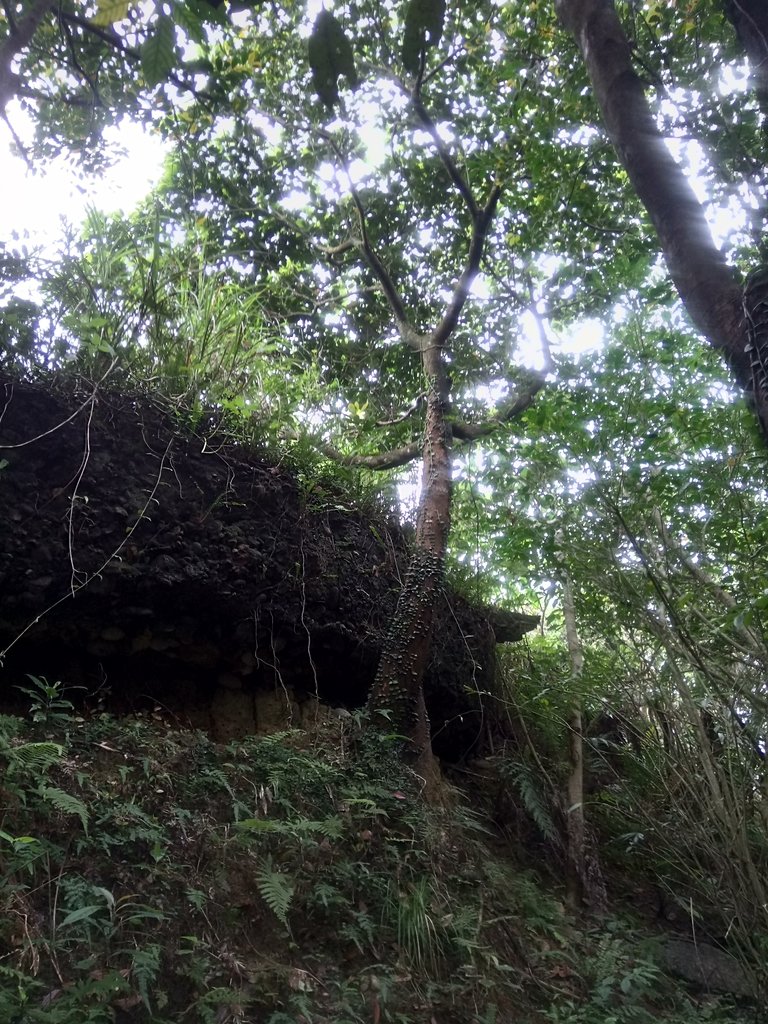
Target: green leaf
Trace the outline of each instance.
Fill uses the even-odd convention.
[[[215,6],[208,0],[184,0],[174,4],[173,11],[175,18],[188,12],[194,19],[204,22],[217,24],[225,26],[229,23],[224,3]]]
[[[268,869],[261,872],[257,880],[257,886],[262,897],[284,927],[288,928],[287,913],[292,900],[295,888],[294,884],[285,874]]]
[[[97,0],[96,4],[97,8],[96,14],[90,19],[93,25],[101,27],[108,27],[117,22],[126,18],[131,5],[131,0]]]
[[[175,21],[193,41],[201,45],[205,44],[207,39],[204,25],[212,23],[223,26],[227,26],[227,17],[223,4],[216,9],[204,0],[186,0],[175,3],[173,9],[173,17]]]
[[[39,840],[30,836],[13,836],[1,830],[0,831],[0,839],[6,841],[15,847],[18,845],[23,846],[39,842]]]
[[[157,85],[166,78],[176,62],[174,21],[167,15],[161,15],[155,24],[155,31],[143,44],[140,51],[142,72],[147,83],[150,87]]]
[[[406,15],[402,51],[403,66],[414,75],[418,73],[422,57],[428,47],[436,46],[442,35],[446,9],[445,0],[410,0]]]
[[[8,759],[8,770],[9,774],[22,767],[27,773],[36,773],[41,774],[49,767],[61,758],[63,751],[63,747],[56,743],[50,742],[30,742],[2,751]]]
[[[331,110],[339,100],[338,79],[342,75],[352,89],[357,85],[358,80],[352,47],[339,22],[330,12],[323,10],[316,19],[308,44],[308,55],[315,91],[326,106]]]
[[[235,824],[238,829],[249,831],[276,832],[284,833],[286,828],[283,822],[268,819],[248,818],[240,821]]]
[[[59,928],[63,928],[82,920],[92,918],[98,912],[104,909],[102,905],[88,905],[76,909],[67,914],[63,920],[59,923]]]
[[[84,830],[88,831],[89,812],[85,804],[77,798],[55,787],[40,787],[39,792],[40,796],[61,812],[78,816],[82,822]]]

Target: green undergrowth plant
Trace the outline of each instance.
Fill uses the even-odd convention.
[[[184,1024],[234,1022],[336,1024],[515,1021],[543,1022],[545,1013],[576,1014],[631,982],[636,1001],[654,1007],[653,976],[629,965],[628,952],[608,946],[601,960],[618,966],[582,970],[580,943],[597,941],[569,921],[559,900],[545,891],[534,873],[521,871],[507,850],[493,850],[494,830],[459,798],[448,809],[425,805],[418,778],[398,763],[388,738],[341,744],[338,721],[316,734],[289,732],[218,745],[199,732],[177,731],[151,718],[78,717],[57,703],[46,716],[0,717],[0,1021],[16,1024]]]

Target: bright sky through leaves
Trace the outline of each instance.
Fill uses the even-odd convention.
[[[0,175],[6,200],[0,207],[0,241],[8,241],[15,235],[30,246],[55,244],[62,236],[62,220],[76,227],[82,222],[88,207],[95,207],[105,212],[132,211],[159,179],[166,148],[158,138],[147,134],[138,124],[125,121],[105,131],[106,146],[121,147],[126,153],[100,175],[83,176],[63,157],[51,163],[45,170],[32,173],[21,156],[14,153],[11,136],[6,125],[0,122]],[[12,122],[17,131],[25,123],[18,111],[11,111]]]

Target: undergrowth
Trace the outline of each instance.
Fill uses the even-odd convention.
[[[446,810],[424,806],[417,779],[396,763],[386,742],[355,744],[341,721],[319,735],[295,732],[218,745],[201,733],[175,731],[150,718],[76,717],[57,684],[32,680],[30,717],[0,717],[0,1022],[11,1024],[151,1024],[251,1022],[262,1024],[417,1024],[490,1024],[503,1021],[605,1024],[612,1022],[735,1020],[734,1012],[714,999],[696,1004],[665,978],[652,957],[615,929],[586,930],[567,918],[560,901],[544,890],[534,873],[520,871],[480,819],[459,800]]]

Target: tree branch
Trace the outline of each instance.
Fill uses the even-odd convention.
[[[62,22],[76,26],[96,37],[132,60],[137,61],[141,59],[138,51],[126,44],[114,30],[95,25],[87,19],[76,14],[60,10],[56,14]]]
[[[422,406],[426,398],[426,394],[422,391],[404,412],[388,420],[380,420],[376,421],[376,427],[384,427],[399,424],[407,419]]]
[[[319,445],[319,449],[326,457],[339,464],[350,467],[360,467],[372,470],[382,470],[396,468],[406,465],[422,456],[423,442],[419,441],[410,444],[373,455],[364,455],[360,454],[346,455],[327,442]]]
[[[725,0],[725,12],[728,19],[732,24],[739,40],[750,62],[751,78],[764,116],[768,117],[768,8],[763,0]]]
[[[402,340],[410,347],[417,351],[421,351],[422,343],[421,336],[409,322],[402,298],[389,273],[375,251],[368,235],[366,212],[358,191],[351,178],[346,161],[336,141],[329,132],[322,131],[321,135],[330,145],[346,176],[349,190],[356,210],[360,232],[359,250],[381,286],[388,304],[394,316]]]
[[[3,7],[8,18],[9,34],[0,44],[0,112],[4,111],[9,101],[17,95],[29,95],[46,102],[55,100],[72,105],[83,105],[74,97],[49,97],[25,87],[21,76],[11,70],[12,63],[30,43],[46,15],[54,10],[57,18],[64,29],[75,26],[94,36],[134,62],[140,62],[140,53],[126,44],[114,31],[97,26],[82,16],[63,10],[57,0],[37,0],[22,19],[14,22],[8,13],[8,5],[3,1]],[[98,94],[96,84],[80,65],[71,34],[65,30],[65,40],[69,49],[74,67],[88,85],[98,101]],[[167,77],[174,85],[198,98],[203,98],[203,94],[178,75],[171,73]]]
[[[413,93],[412,98],[412,105],[420,121],[431,137],[446,171],[462,197],[474,221],[478,218],[479,209],[465,178],[461,172],[440,135],[437,127],[425,107],[419,94]]]
[[[428,339],[430,345],[442,347],[451,335],[457,324],[459,317],[469,295],[469,288],[479,268],[488,231],[494,215],[501,193],[501,185],[495,184],[492,188],[485,206],[478,211],[474,219],[473,230],[465,267],[454,289],[453,294],[443,317]]]
[[[317,243],[314,243],[319,252],[330,258],[334,258],[352,251],[358,250],[360,243],[351,238],[332,246],[324,246]]]
[[[495,418],[481,423],[455,422],[451,424],[452,436],[457,443],[453,451],[460,451],[467,445],[491,434],[523,413],[531,406],[537,394],[546,384],[546,374],[531,373],[527,385],[501,405]],[[372,470],[383,470],[401,467],[423,456],[423,441],[420,440],[401,447],[370,455],[356,454],[345,454],[329,443],[318,444],[319,450],[327,457],[340,465],[366,468]],[[412,413],[416,407],[412,407],[406,414]]]
[[[104,28],[95,25],[87,19],[75,14],[59,10],[56,15],[64,22],[74,25],[95,36],[134,62],[141,62],[141,57],[139,51],[127,45],[114,30]],[[169,73],[166,79],[183,91],[188,92],[198,99],[204,99],[205,95],[197,90],[188,82],[173,73]]]
[[[8,23],[10,34],[15,35],[17,31],[13,7],[7,0],[2,0],[2,6]]]
[[[531,372],[529,379],[521,390],[510,396],[499,406],[496,416],[481,423],[455,422],[451,425],[454,439],[466,442],[473,442],[483,437],[489,436],[502,426],[517,418],[530,408],[538,394],[546,384],[546,373]]]
[[[355,187],[348,175],[350,190],[357,211],[361,236],[360,249],[368,265],[380,284],[395,319],[402,341],[419,352],[421,346],[419,334],[409,322],[403,301],[390,275],[372,245],[368,234],[365,210]]]
[[[45,17],[57,4],[57,0],[37,0],[22,19],[14,24],[9,20],[10,33],[0,46],[0,111],[4,111],[7,104],[17,93],[21,78],[11,70],[11,63],[31,41],[37,29]]]
[[[94,105],[101,106],[101,102],[97,84],[95,80],[86,71],[82,66],[79,60],[75,46],[75,42],[72,31],[72,26],[61,12],[59,16],[59,21],[71,58],[72,63],[75,69],[82,79],[88,86],[92,93]]]

